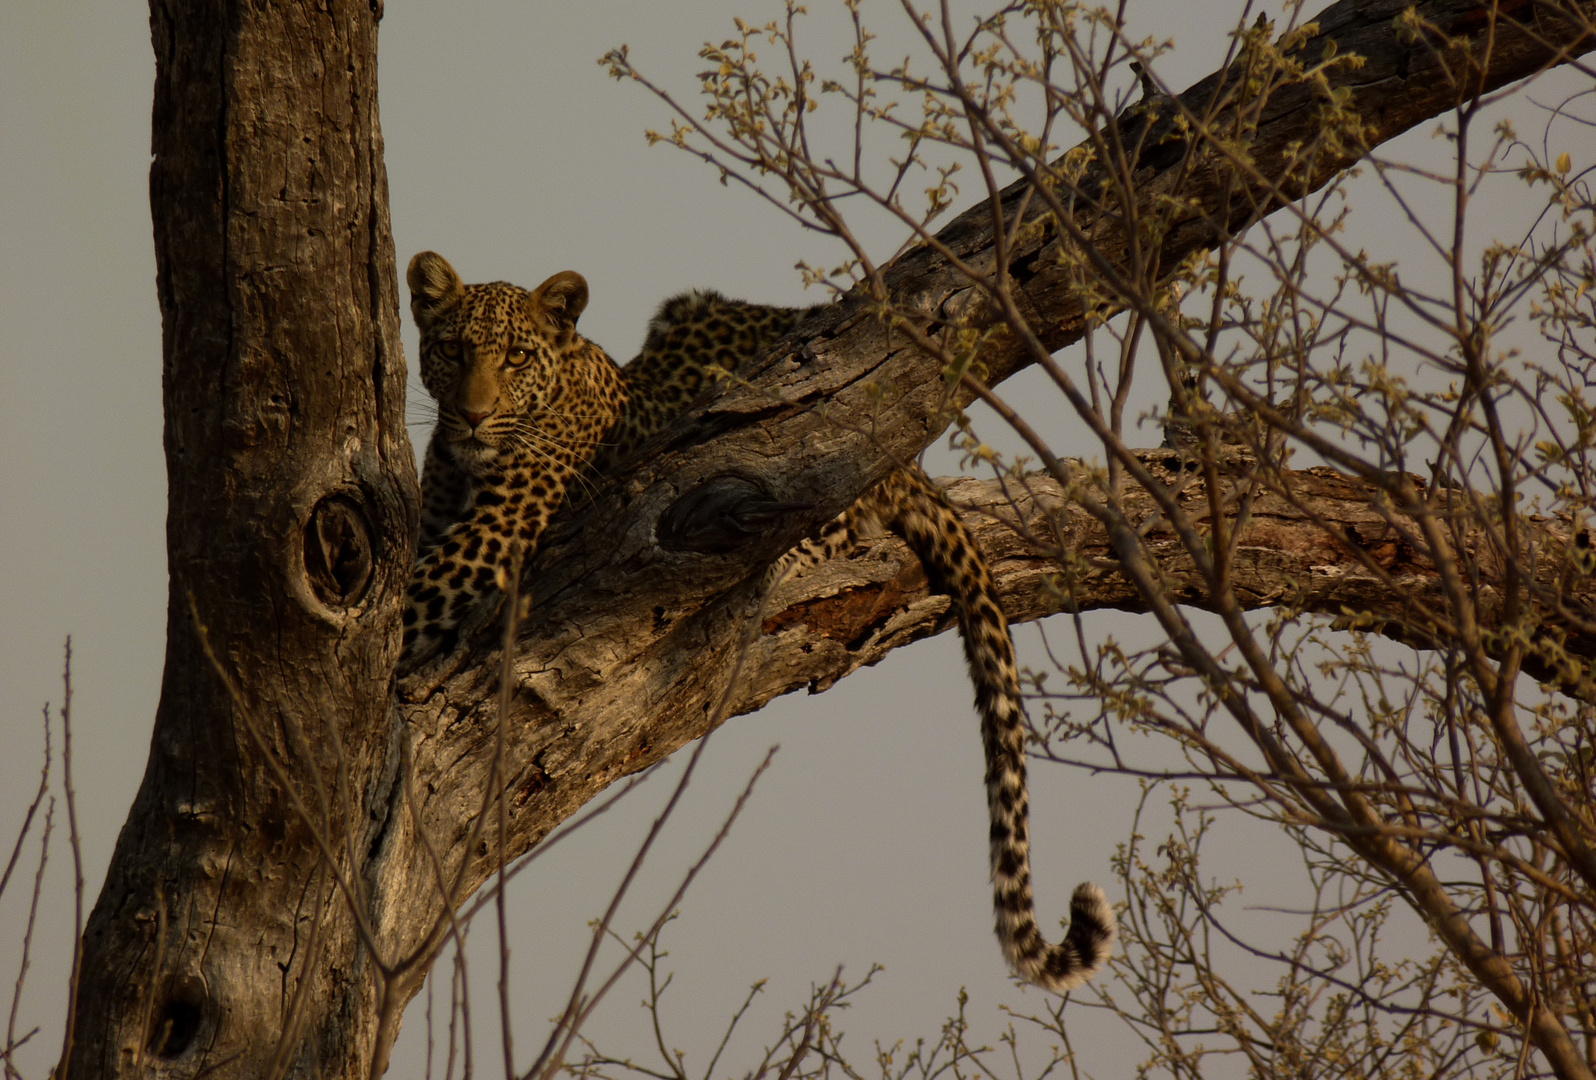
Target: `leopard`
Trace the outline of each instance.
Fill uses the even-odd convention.
[[[612,468],[682,412],[712,380],[737,373],[794,331],[813,309],[736,301],[711,290],[689,291],[663,301],[650,321],[640,353],[624,367],[575,329],[589,298],[586,280],[573,271],[558,272],[530,291],[505,282],[468,286],[441,255],[424,251],[412,258],[407,272],[412,314],[419,330],[421,379],[437,406],[437,424],[425,454],[420,538],[404,614],[404,656],[410,666],[457,645],[461,627],[474,606],[500,601],[512,551],[533,552],[551,517],[580,485]],[[845,511],[774,563],[765,578],[772,583],[860,549],[866,540],[885,531],[899,535],[920,561],[932,588],[952,598],[980,719],[989,819],[989,853],[996,935],[1009,968],[1020,980],[1060,994],[1081,986],[1105,966],[1118,930],[1114,912],[1101,888],[1085,881],[1071,894],[1069,923],[1060,943],[1048,942],[1038,926],[1031,883],[1025,712],[1013,639],[982,549],[939,488],[916,467],[901,465]]]
[[[419,367],[423,385],[437,406],[437,422],[424,456],[417,558],[407,587],[401,667],[410,669],[457,646],[462,626],[482,600],[495,594],[516,550],[528,558],[569,492],[631,452],[694,399],[712,370],[734,370],[740,358],[756,356],[791,326],[791,319],[774,308],[760,314],[709,290],[685,293],[661,304],[639,355],[624,368],[574,328],[590,296],[585,278],[572,271],[557,272],[530,292],[507,282],[467,285],[442,255],[421,251],[407,268],[412,315],[420,333]]]

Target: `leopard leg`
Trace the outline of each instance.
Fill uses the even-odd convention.
[[[533,484],[525,476],[494,477],[479,481],[469,516],[449,528],[438,544],[417,561],[407,590],[402,667],[412,667],[434,654],[453,650],[459,643],[459,629],[476,604],[501,601],[500,580],[511,564],[515,550],[532,553],[563,493],[563,485],[555,486],[555,476],[545,476]]]
[[[421,482],[422,500],[420,515],[420,530],[417,549],[419,557],[437,546],[451,526],[462,520],[467,510],[470,492],[469,478],[440,446],[440,436],[436,435],[429,441],[424,460]]]

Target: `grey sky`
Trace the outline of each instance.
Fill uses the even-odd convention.
[[[146,190],[152,62],[144,7],[65,0],[7,0],[0,16],[0,522],[0,836],[17,821],[37,771],[40,705],[60,700],[61,639],[73,634],[77,765],[90,903],[141,775],[159,685],[165,614],[159,336]],[[700,1067],[749,983],[770,975],[769,992],[720,1070],[739,1073],[813,981],[880,961],[887,969],[847,1021],[856,1055],[869,1062],[869,1040],[933,1035],[964,986],[982,1038],[999,1034],[998,1001],[1032,1012],[1044,1001],[1009,982],[990,931],[980,744],[956,641],[947,636],[903,651],[818,698],[789,698],[716,734],[688,800],[616,927],[625,935],[648,921],[771,743],[783,748],[728,843],[693,889],[666,941],[676,970],[671,1037]],[[734,13],[759,22],[775,15],[771,0],[391,3],[382,27],[381,102],[399,265],[423,247],[443,252],[468,280],[508,279],[531,286],[558,269],[579,269],[593,288],[581,329],[623,360],[633,354],[657,300],[692,285],[774,302],[812,302],[791,266],[800,258],[835,263],[841,254],[679,152],[645,146],[641,129],[667,123],[664,108],[638,88],[609,80],[594,60],[609,47],[628,41],[638,64],[685,99],[693,96],[699,43],[728,34]],[[523,875],[513,894],[518,1057],[528,1063],[579,964],[589,931],[671,781],[661,776],[619,810]],[[1075,882],[1091,877],[1113,890],[1109,861],[1137,794],[1131,782],[1042,768],[1033,781],[1039,916],[1053,926]],[[56,848],[21,1029],[42,1028],[27,1063],[38,1076],[57,1042],[70,937],[68,857]],[[1208,71],[1224,51],[1229,9],[1158,1],[1131,5],[1138,29],[1178,39],[1164,76],[1179,86]],[[613,1052],[645,1056],[636,980],[621,987],[595,1029]],[[495,1051],[491,925],[473,937],[478,1044]],[[0,904],[0,984],[14,972],[26,889],[14,886]],[[421,998],[409,1018],[392,1075],[421,1075]],[[1129,1044],[1107,1025],[1087,1061],[1128,1064]],[[813,52],[828,61],[844,51],[835,27],[820,18]],[[1093,631],[1135,637],[1137,619],[1101,615]],[[1252,841],[1229,845],[1236,872],[1259,857]],[[1059,418],[1057,450],[1090,453]],[[869,3],[864,10],[885,26],[895,20],[896,4]],[[928,460],[934,473],[957,467],[942,450]],[[1023,629],[1022,647],[1038,657],[1035,629]]]

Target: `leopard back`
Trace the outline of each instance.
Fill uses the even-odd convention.
[[[653,436],[692,402],[707,383],[745,373],[749,363],[791,332],[811,309],[751,304],[730,299],[712,290],[694,290],[664,300],[651,320],[640,353],[623,369],[631,399],[627,411],[594,463],[599,472],[606,471]]]

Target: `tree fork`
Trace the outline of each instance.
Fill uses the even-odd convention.
[[[151,191],[162,315],[170,505],[168,651],[149,764],[86,933],[82,988],[63,1075],[359,1076],[380,1074],[445,908],[431,859],[468,894],[497,862],[497,852],[463,850],[487,788],[497,661],[488,647],[392,696],[400,601],[410,561],[418,494],[403,418],[404,371],[375,92],[377,5],[343,0],[316,6],[152,1],[157,70]],[[520,642],[507,742],[508,858],[521,854],[605,786],[702,735],[750,619],[761,565],[936,435],[939,379],[857,304],[829,308],[749,386],[696,409],[647,462],[551,534],[530,585],[538,601]],[[1392,27],[1404,4],[1344,0],[1321,13],[1310,56],[1330,41],[1368,58],[1363,70],[1336,75],[1368,122],[1365,149],[1450,109],[1465,93],[1502,86],[1589,50],[1590,0],[1573,5],[1572,22],[1539,3],[1505,4],[1515,22],[1467,0],[1432,0],[1417,11],[1453,43],[1406,41]],[[1171,233],[1163,265],[1212,244],[1353,163],[1356,149],[1283,189],[1270,184],[1284,148],[1313,133],[1313,89],[1298,86],[1270,103],[1253,145],[1264,184],[1238,193],[1199,170],[1182,189],[1206,208]],[[731,552],[661,551],[653,525],[682,494],[731,474],[751,479],[775,501],[809,507]],[[1081,336],[1085,313],[1041,248],[1021,253],[1024,295],[1044,344],[1055,349]],[[888,269],[895,305],[947,319],[970,284],[926,248]],[[788,688],[835,679],[858,665],[848,656],[806,677],[778,615],[768,613],[746,707]],[[984,204],[944,229],[943,242],[973,259],[991,243]],[[1110,266],[1126,252],[1108,217],[1084,214],[1080,223]],[[1137,197],[1158,198],[1176,166],[1159,159],[1136,163]],[[1439,74],[1439,50],[1478,61],[1475,85],[1460,90]],[[906,588],[882,600],[881,622],[915,610],[918,594]],[[1221,72],[1181,96],[1198,113],[1221,86]],[[1018,350],[982,356],[995,382],[1021,362]]]

